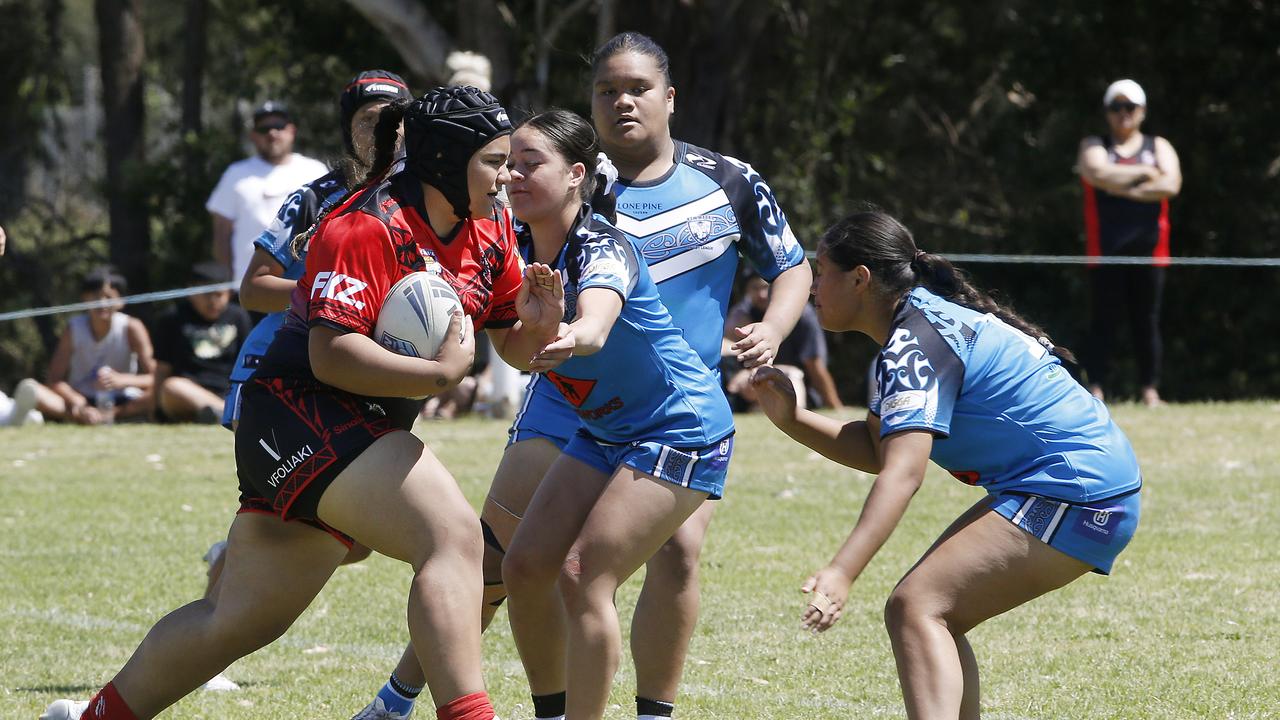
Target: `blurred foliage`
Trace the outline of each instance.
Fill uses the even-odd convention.
[[[1183,160],[1184,191],[1171,205],[1175,255],[1278,256],[1280,139],[1274,129],[1280,105],[1280,5],[1253,0],[1195,0],[1117,4],[1094,0],[1063,4],[1010,1],[885,3],[874,0],[642,1],[617,4],[619,27],[650,33],[668,48],[677,92],[676,135],[752,162],[769,179],[807,246],[857,201],[872,201],[902,218],[930,252],[1082,253],[1079,181],[1072,168],[1080,138],[1105,130],[1099,99],[1109,81],[1128,75],[1143,84],[1151,101],[1145,130],[1168,137]],[[183,268],[208,254],[209,222],[202,205],[225,165],[249,152],[242,133],[251,107],[267,98],[286,101],[300,119],[299,150],[329,160],[340,152],[335,93],[358,69],[406,66],[348,3],[263,3],[250,0],[209,0],[203,131],[183,137],[179,131],[185,3],[146,3],[149,167],[142,181],[153,210],[152,288],[173,287]],[[4,310],[69,301],[75,274],[104,252],[101,189],[89,181],[69,189],[74,198],[28,198],[14,183],[46,158],[37,139],[58,107],[84,100],[84,64],[94,62],[91,0],[0,0],[0,164],[0,223],[10,230],[15,252],[0,262]],[[1269,300],[1278,284],[1274,269],[1173,268],[1169,272],[1163,324],[1166,341],[1165,393],[1174,400],[1280,395],[1280,348]],[[531,0],[471,0],[496,4],[514,66],[505,95],[515,114],[532,109],[537,99],[587,113],[587,61],[597,36],[595,11],[578,12],[550,45],[547,87],[536,85],[540,9],[556,6]],[[1072,266],[974,265],[972,274],[1077,351],[1087,340],[1087,270]],[[0,388],[43,367],[51,334],[20,323],[0,324]],[[847,399],[858,402],[872,343],[859,336],[834,337],[833,370]],[[456,38],[465,36],[457,0],[429,3],[432,17]]]

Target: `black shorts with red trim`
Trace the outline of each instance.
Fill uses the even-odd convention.
[[[241,512],[271,513],[287,521],[300,521],[328,532],[350,546],[352,539],[322,522],[317,515],[318,503],[326,488],[349,464],[379,438],[398,429],[409,430],[421,404],[410,400],[365,398],[315,381],[302,379],[254,377],[242,386],[241,413],[236,435],[235,450],[240,491]]]

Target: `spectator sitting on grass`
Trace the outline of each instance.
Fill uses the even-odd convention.
[[[10,416],[10,424],[21,425],[32,417],[29,411],[36,410],[46,419],[90,425],[112,422],[117,419],[144,417],[150,409],[154,364],[151,341],[143,322],[121,312],[118,303],[93,309],[71,318],[50,361],[47,386],[29,378],[17,384]],[[121,298],[127,291],[126,280],[112,268],[104,266],[90,271],[81,282],[81,300],[87,302]]]
[[[231,290],[223,289],[190,296],[172,311],[158,320],[155,325],[156,357],[155,381],[157,418],[175,422],[218,422],[223,414],[224,398],[229,387],[228,377],[240,349],[252,326],[248,313],[241,307],[230,302]],[[208,284],[226,282],[231,278],[228,269],[217,262],[203,262],[194,266],[191,279],[194,284]]]
[[[840,411],[844,406],[838,395],[834,381],[827,366],[828,351],[824,334],[812,305],[806,303],[799,319],[789,335],[781,342],[772,364],[791,379],[801,408],[826,407]],[[731,307],[726,319],[725,331],[726,347],[735,337],[733,330],[762,320],[769,304],[771,285],[752,271],[743,284],[743,294],[738,303]],[[755,390],[750,383],[751,370],[744,368],[731,356],[726,356],[722,364],[722,371],[726,381],[726,391],[736,412],[754,409],[757,401]]]

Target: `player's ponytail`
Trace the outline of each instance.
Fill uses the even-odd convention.
[[[582,163],[587,174],[579,190],[580,199],[591,206],[592,211],[603,216],[611,223],[616,222],[616,201],[611,189],[618,176],[617,170],[602,151],[594,128],[588,121],[575,113],[561,109],[552,109],[537,114],[522,122],[519,127],[530,127],[545,137],[555,150],[569,164]]]
[[[302,258],[313,236],[331,212],[345,204],[347,200],[373,183],[381,181],[395,163],[400,145],[400,128],[403,117],[410,100],[396,99],[381,109],[374,133],[374,162],[363,179],[353,185],[351,177],[347,179],[349,189],[346,195],[325,209],[310,228],[296,235],[291,242],[290,250],[295,258]]]
[[[850,270],[860,265],[866,266],[887,294],[896,298],[918,286],[923,286],[934,294],[983,313],[990,313],[1039,342],[1066,362],[1073,364],[1077,361],[1068,348],[1054,345],[1043,329],[1018,315],[1010,306],[1001,303],[971,283],[966,273],[941,256],[920,250],[908,229],[891,216],[876,207],[854,213],[838,222],[825,233],[820,243],[828,258],[841,269]]]

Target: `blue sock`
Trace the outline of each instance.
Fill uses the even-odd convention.
[[[382,700],[387,710],[403,715],[407,715],[412,711],[416,699],[423,689],[422,687],[414,688],[403,683],[393,672],[388,681],[380,690],[376,696]]]

